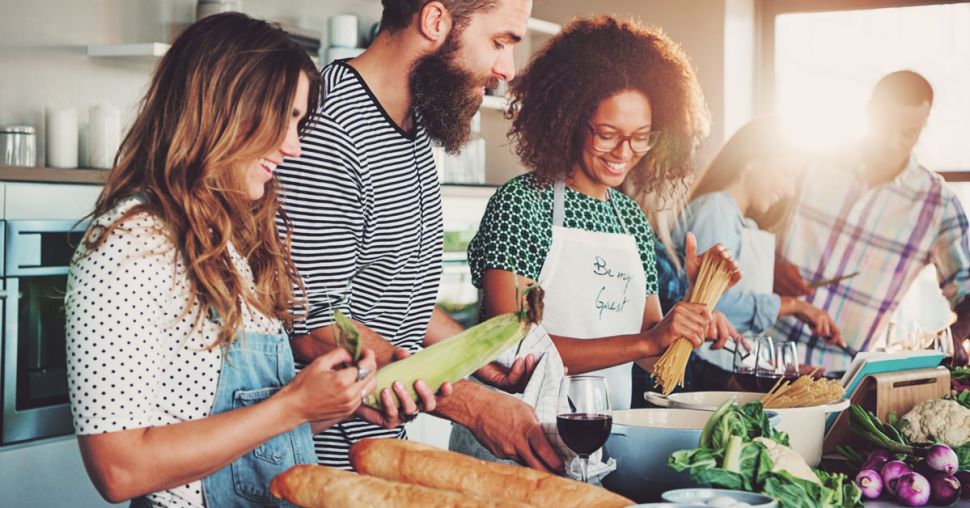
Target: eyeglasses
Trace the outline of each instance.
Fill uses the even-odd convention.
[[[611,131],[601,131],[597,130],[592,126],[587,124],[587,128],[593,136],[593,147],[596,151],[607,153],[612,152],[626,142],[629,142],[631,150],[636,153],[640,154],[648,152],[656,145],[659,140],[661,135],[661,131],[651,131],[644,133],[637,133],[627,136]]]

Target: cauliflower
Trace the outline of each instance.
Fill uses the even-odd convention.
[[[771,460],[773,464],[772,471],[785,471],[795,477],[817,484],[822,484],[814,472],[797,452],[786,446],[777,443],[773,440],[761,437],[758,437],[753,440],[760,443],[766,447],[768,456]]]
[[[902,432],[913,443],[925,443],[934,442],[938,440],[951,447],[958,447],[970,441],[970,409],[965,408],[956,401],[943,399],[934,399],[918,405],[901,418],[909,423],[903,427]]]

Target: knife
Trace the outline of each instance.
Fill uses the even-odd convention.
[[[843,275],[837,277],[815,281],[808,284],[808,287],[812,289],[816,289],[820,287],[834,284],[857,276],[861,272],[857,271],[852,273]]]

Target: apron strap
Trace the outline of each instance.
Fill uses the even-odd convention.
[[[563,180],[559,180],[554,185],[553,221],[553,227],[562,227],[564,220],[564,202],[565,184]],[[623,230],[624,234],[630,234],[628,229],[616,204],[610,193],[613,189],[608,189],[607,200],[611,206]]]
[[[565,186],[564,181],[560,180],[555,183],[554,188],[553,219],[553,227],[562,227],[564,220],[564,196]]]

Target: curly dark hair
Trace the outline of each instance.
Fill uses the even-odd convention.
[[[694,155],[709,130],[710,116],[698,83],[687,56],[679,46],[658,29],[648,28],[633,20],[624,21],[608,16],[574,19],[538,52],[511,86],[512,101],[506,116],[513,120],[508,136],[515,146],[515,152],[540,181],[547,183],[563,178],[579,162],[587,131],[585,126],[601,102],[622,91],[632,89],[640,91],[648,98],[652,111],[652,128],[663,132],[661,139],[631,172],[623,187],[633,198],[662,188],[664,196],[693,172]]]

